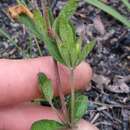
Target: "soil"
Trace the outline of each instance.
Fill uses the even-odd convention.
[[[86,43],[93,39],[96,39],[96,45],[93,51],[86,60],[87,62],[91,64],[94,73],[93,78],[91,84],[91,89],[84,92],[89,98],[88,110],[83,118],[94,124],[101,130],[129,130],[130,126],[130,30],[123,25],[112,17],[100,10],[81,1],[78,8],[76,13],[71,19],[75,26],[77,31],[77,35],[79,35],[83,32],[85,33],[84,40]],[[4,29],[10,36],[14,40],[10,41],[0,33],[0,58],[20,59],[37,57],[40,55],[34,37],[27,31],[23,25],[21,25],[15,21],[11,20],[6,12],[8,7],[15,4],[15,0],[0,0],[0,28]],[[109,0],[107,3],[115,8],[122,14],[126,16],[130,19],[130,13],[122,3],[118,0]],[[53,5],[53,10],[55,17],[66,2],[65,0],[54,0]],[[45,48],[43,43],[38,43],[42,51],[42,55],[49,55]]]

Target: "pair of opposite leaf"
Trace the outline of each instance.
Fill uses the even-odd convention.
[[[57,18],[55,20],[50,10],[48,9],[47,15],[44,17],[42,16],[40,11],[37,9],[33,11],[32,15],[30,15],[31,12],[22,5],[19,5],[26,11],[21,12],[17,15],[17,19],[22,23],[38,38],[44,42],[47,47],[49,52],[53,57],[55,59],[61,63],[72,69],[74,69],[79,63],[85,59],[85,58],[93,48],[94,46],[94,41],[90,42],[92,43],[86,44],[83,48],[82,45],[82,40],[81,38],[77,38],[76,35],[74,27],[70,21],[70,18],[74,13],[78,5],[78,0],[69,0],[67,4],[65,5]],[[48,31],[50,31],[50,35],[49,35]],[[18,8],[17,6],[16,10]],[[49,36],[51,35],[52,33],[52,36]]]
[[[51,104],[52,104],[52,100],[54,95],[53,91],[51,79],[50,81],[43,73],[39,73],[38,76],[38,80],[40,87],[42,93],[45,99]],[[45,130],[43,129],[48,130],[61,130],[67,127],[63,124],[59,122],[52,120],[39,120],[41,121],[37,121],[32,124],[31,130]],[[83,95],[79,94],[80,95],[76,95],[75,100],[74,118],[74,123],[76,124],[82,117],[85,113],[87,109],[87,97]],[[68,105],[69,114],[70,116],[71,111],[70,107],[71,107],[70,101],[70,97],[68,100],[68,104],[67,107]]]
[[[51,80],[48,79],[47,76],[42,73],[39,73],[38,76],[38,80],[40,87],[42,93],[45,99],[51,104],[53,104],[52,102],[54,95],[52,84]],[[87,97],[81,94],[76,94],[75,101],[74,117],[74,122],[77,123],[82,117],[85,113],[87,109],[87,103],[86,105],[87,101]],[[71,115],[71,108],[70,110],[71,106],[71,98],[69,98],[67,104],[69,112],[69,115]]]
[[[76,35],[74,27],[68,18],[68,14],[67,16],[66,14],[61,12],[59,16],[54,23],[54,25],[53,27],[57,34],[58,34],[59,38],[56,39],[58,48],[65,65],[71,69],[73,69],[79,64],[81,64],[79,63],[85,59],[85,58],[90,52],[93,49],[94,45],[94,41],[90,42],[92,43],[86,44],[83,48],[82,45],[82,40],[81,38],[77,38]]]

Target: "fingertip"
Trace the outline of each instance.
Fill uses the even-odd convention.
[[[98,128],[88,122],[84,120],[81,120],[78,124],[78,130],[100,130]]]
[[[92,77],[92,70],[89,64],[85,62],[82,62],[79,66],[78,65],[74,71],[74,85],[76,90],[86,89],[86,88]],[[71,88],[70,78],[71,78],[70,70],[64,66],[63,65],[59,65],[59,69],[61,81],[63,89],[65,94],[70,92]],[[57,94],[57,89],[55,88],[56,96]]]
[[[45,107],[28,103],[30,104],[20,104],[16,106],[14,106],[7,108],[0,108],[0,116],[1,114],[0,123],[0,130],[30,130],[32,123],[38,120],[43,120],[43,119],[59,121],[59,119],[55,112],[49,107]],[[77,125],[77,129],[75,130],[99,130],[95,126],[84,120],[81,120]]]
[[[75,80],[76,88],[79,89],[84,89],[88,87],[88,83],[89,83],[92,77],[92,69],[88,63],[84,62],[83,62],[76,68],[75,73]]]

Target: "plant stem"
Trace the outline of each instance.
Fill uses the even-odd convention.
[[[42,54],[42,52],[39,45],[37,38],[34,36],[34,38],[36,45],[38,49],[38,51],[40,56],[44,56]]]
[[[73,128],[74,122],[74,113],[75,109],[74,111],[75,107],[75,92],[74,79],[74,69],[70,69],[70,74],[71,72],[70,77],[71,91],[71,124]]]
[[[61,109],[63,113],[63,114],[66,124],[69,124],[69,118],[67,109],[65,100],[64,93],[62,87],[60,75],[58,67],[58,64],[56,60],[54,60],[55,76],[56,76],[56,84],[58,88],[59,95],[61,103],[61,107],[63,107]]]
[[[65,125],[66,125],[66,124],[61,115],[61,113],[59,113],[59,112],[54,106],[52,102],[53,101],[49,102],[49,104],[50,104],[52,109],[57,115],[61,122]]]

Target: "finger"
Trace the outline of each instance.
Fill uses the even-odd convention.
[[[30,104],[26,104],[24,105],[18,105],[16,108],[15,106],[11,108],[0,108],[0,130],[30,130],[31,126],[33,122],[38,120],[45,119],[60,121],[59,120],[57,116],[49,107],[44,107]],[[85,121],[83,121],[79,123],[79,129],[76,130],[99,130],[92,125]]]
[[[0,105],[6,105],[23,102],[26,101],[31,100],[40,96],[40,92],[38,87],[37,76],[38,73],[41,72],[45,73],[52,81],[53,86],[55,94],[56,95],[58,95],[57,90],[55,79],[56,78],[54,70],[54,63],[51,57],[41,57],[43,58],[38,58],[26,60],[9,60],[1,59],[0,62]],[[77,67],[74,74],[75,76],[75,85],[76,89],[80,89],[84,87],[90,80],[91,79],[92,71],[89,65],[88,64],[83,62]],[[61,77],[62,85],[65,93],[69,92],[70,91],[69,76],[70,74],[67,68],[62,65],[59,65],[59,69]]]

